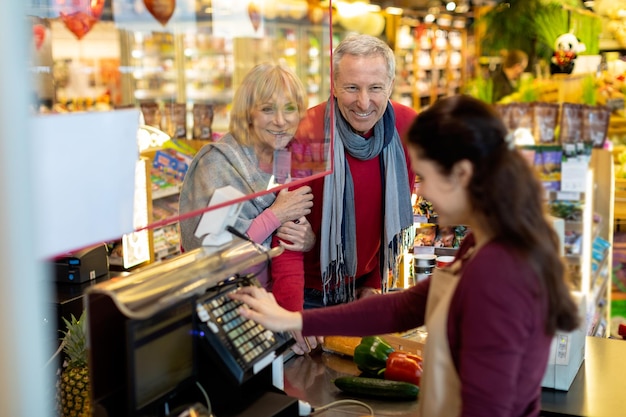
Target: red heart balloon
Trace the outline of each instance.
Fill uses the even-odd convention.
[[[36,49],[39,50],[43,44],[45,40],[46,34],[46,29],[44,25],[40,24],[35,24],[32,29],[33,31],[34,40]]]
[[[174,13],[176,5],[176,0],[144,0],[144,3],[148,10],[153,16],[158,21],[164,26],[165,26]]]
[[[89,32],[97,21],[99,21],[103,11],[105,0],[55,0],[55,5],[59,12],[59,16],[67,28],[80,40]]]

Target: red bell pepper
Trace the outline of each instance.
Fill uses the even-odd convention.
[[[384,371],[384,379],[411,383],[419,386],[422,373],[422,358],[418,355],[407,352],[399,351],[394,351],[389,354],[386,363],[386,367]]]

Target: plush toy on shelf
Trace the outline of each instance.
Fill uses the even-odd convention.
[[[584,52],[586,48],[584,44],[579,41],[573,33],[565,33],[558,37],[555,42],[555,51],[551,60],[550,69],[551,74],[571,74],[574,68],[575,61],[579,52]]]

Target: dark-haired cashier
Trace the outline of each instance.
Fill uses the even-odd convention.
[[[544,213],[542,186],[524,157],[506,141],[507,130],[494,108],[468,96],[456,96],[440,100],[418,115],[407,136],[409,153],[413,169],[421,179],[420,191],[437,209],[440,225],[468,225],[472,233],[464,239],[453,265],[436,270],[431,277],[404,291],[372,296],[342,305],[292,312],[283,309],[276,304],[272,295],[259,288],[247,287],[232,297],[247,303],[240,308],[240,314],[276,331],[302,331],[303,335],[373,335],[404,331],[426,324],[428,331],[424,352],[419,407],[423,417],[538,417],[540,412],[541,384],[546,368],[552,340],[556,330],[572,331],[581,323],[577,307],[566,284],[557,236]]]

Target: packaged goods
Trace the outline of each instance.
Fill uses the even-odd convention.
[[[361,342],[361,337],[343,336],[326,336],[322,345],[322,349],[326,352],[334,353],[338,354],[353,357],[355,349]]]
[[[533,104],[533,134],[536,144],[555,144],[557,141],[555,134],[559,112],[559,103],[552,103],[538,102]]]
[[[207,140],[213,139],[212,138],[213,109],[213,105],[205,103],[194,103],[193,110],[193,133],[192,135],[194,139]]]
[[[173,138],[186,138],[187,134],[186,123],[186,103],[169,103],[164,106],[165,117],[163,123],[164,125],[162,129],[164,131]]]
[[[430,223],[422,223],[415,227],[415,235],[414,246],[433,246],[435,241],[437,226],[436,228],[436,224]]]
[[[533,108],[532,104],[528,103],[509,103],[510,121],[510,126],[512,131],[516,131],[520,129],[524,129],[532,132],[533,124]]]
[[[609,108],[604,106],[584,106],[582,114],[582,138],[585,143],[595,148],[602,148],[606,140],[611,112]]]
[[[511,116],[511,112],[512,106],[511,108],[510,104],[506,104],[498,103],[499,104],[494,104],[494,107],[500,115],[505,125],[509,131],[513,130],[511,126],[512,126]]]
[[[144,120],[144,124],[150,126],[160,129],[161,127],[161,121],[162,115],[158,103],[153,101],[140,102],[140,108]]]
[[[582,143],[582,131],[583,105],[574,103],[563,103],[562,105],[560,125],[560,142],[563,144],[575,144]]]

